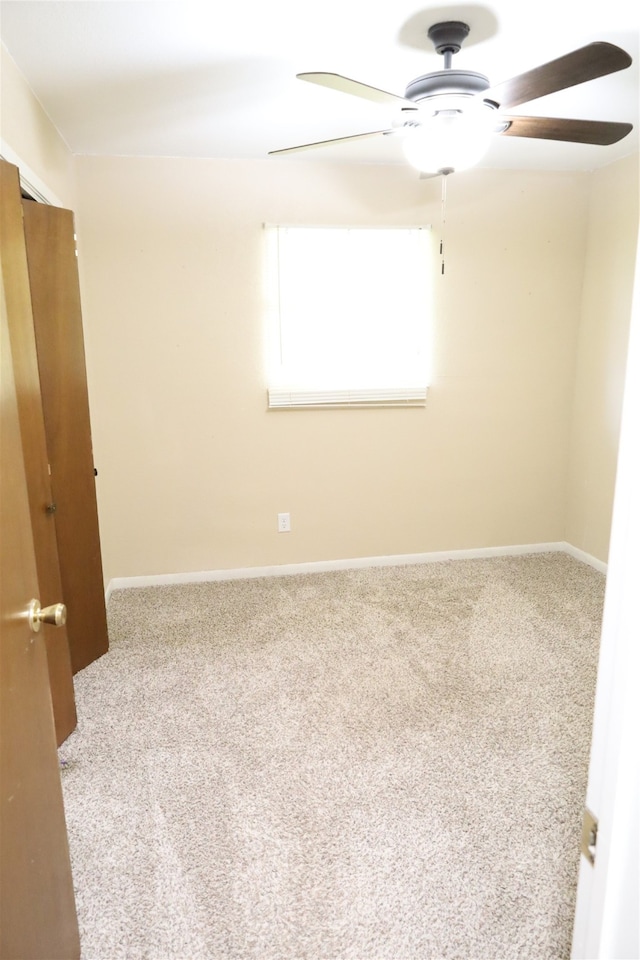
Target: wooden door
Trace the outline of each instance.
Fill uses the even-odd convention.
[[[0,295],[1,330],[0,479],[2,494],[0,501],[0,823],[0,957],[4,960],[72,960],[81,956],[61,787],[44,637],[47,631],[55,633],[57,629],[45,626],[38,634],[30,630],[27,613],[29,601],[38,596],[38,583],[7,318],[3,268]]]
[[[108,650],[108,639],[85,360],[84,344],[73,218],[72,211],[24,200],[23,209],[31,298],[53,498],[56,505],[55,522],[63,592],[69,614],[68,631],[72,668],[76,673]]]
[[[63,593],[61,582],[54,514],[48,511],[53,498],[49,471],[29,285],[18,168],[1,160],[0,171],[2,259],[9,330],[12,347],[24,460],[28,482],[28,493],[39,586],[39,598],[43,606],[58,602]],[[76,726],[76,711],[70,653],[66,629],[62,628],[45,639],[56,730],[57,744],[61,743]]]

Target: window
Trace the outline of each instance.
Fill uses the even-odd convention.
[[[372,228],[348,227],[266,226],[269,299],[267,334],[269,407],[334,406],[424,405],[429,376],[432,255],[429,227]]]

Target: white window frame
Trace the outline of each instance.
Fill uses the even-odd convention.
[[[431,301],[435,258],[429,225],[376,226],[265,225],[267,306],[266,349],[269,409],[324,407],[424,406],[429,385],[433,310]],[[374,371],[372,356],[354,376],[345,364],[342,374],[334,369],[330,357],[340,353],[341,337],[355,347],[368,332],[369,312],[375,313],[379,302],[385,305],[377,318],[371,315],[371,324],[378,323],[378,359],[385,357],[380,369]],[[394,245],[398,249],[384,254],[384,267],[368,270],[368,262],[352,272],[343,269],[339,254],[373,244],[379,258],[375,234],[403,234]],[[326,355],[319,372],[310,369],[316,354],[298,333],[296,318],[302,310],[315,310],[309,301],[316,301],[315,334],[330,312],[333,328],[318,349]],[[326,271],[333,269],[343,311],[334,311],[323,302]],[[403,317],[414,314],[416,318],[396,325],[405,341],[393,342],[394,328],[386,320],[388,310],[397,307]],[[286,278],[286,267],[309,281],[317,296],[302,294]],[[307,251],[318,241],[329,263],[322,263],[323,274]],[[385,361],[396,353],[395,370]],[[360,295],[364,285],[372,303]],[[330,304],[335,303],[334,291],[329,287]],[[369,278],[383,277],[377,286]],[[399,243],[404,245],[402,263]],[[286,361],[293,356],[295,361],[288,366]],[[293,238],[296,246],[288,246]]]

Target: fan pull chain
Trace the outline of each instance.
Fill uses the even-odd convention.
[[[445,269],[444,242],[445,236],[446,214],[447,184],[447,175],[443,173],[442,178],[441,213],[441,234],[440,245],[441,267],[441,275],[444,275]]]

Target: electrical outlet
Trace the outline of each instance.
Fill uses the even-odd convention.
[[[290,513],[278,513],[278,532],[290,532],[291,528]]]

